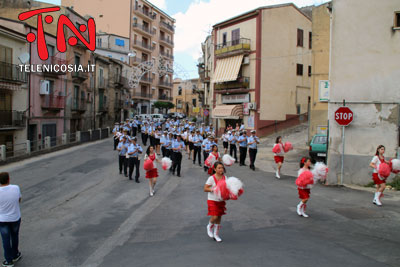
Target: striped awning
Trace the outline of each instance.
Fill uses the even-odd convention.
[[[212,116],[213,118],[222,119],[238,119],[243,117],[243,105],[217,105],[213,110]]]
[[[218,83],[232,81],[237,80],[238,75],[241,65],[243,59],[243,55],[240,55],[236,56],[220,59],[217,60],[215,73],[213,79],[213,83]]]

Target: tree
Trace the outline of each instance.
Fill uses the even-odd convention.
[[[153,105],[156,109],[157,108],[161,110],[164,110],[164,108],[167,112],[170,109],[174,108],[175,106],[174,104],[170,102],[156,101],[156,103],[155,101]]]

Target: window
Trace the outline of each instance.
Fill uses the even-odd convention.
[[[297,46],[299,47],[303,47],[303,30],[301,29],[297,29]]]
[[[196,104],[196,99],[192,99],[192,100],[193,107],[197,107],[196,106],[197,102]]]
[[[303,64],[297,64],[296,72],[298,76],[302,76],[303,74]]]
[[[309,32],[309,49],[312,49],[312,32]]]
[[[240,29],[234,29],[236,30],[232,30],[232,45],[235,45],[239,44],[240,36]]]
[[[310,66],[308,66],[308,76],[311,77],[312,69],[312,67]]]
[[[54,56],[55,52],[54,54],[55,48],[53,45],[47,45],[48,51],[48,53],[50,57],[53,56]]]
[[[223,43],[222,41],[223,46],[226,46],[227,42],[227,33],[226,32],[222,34],[224,35],[222,36],[223,38]]]
[[[298,104],[296,106],[297,111],[297,115],[300,115],[301,113],[301,106],[302,105]]]
[[[102,47],[102,40],[103,39],[99,38],[97,40],[97,45],[98,47]]]
[[[179,86],[178,91],[178,95],[182,95],[182,88],[183,87]]]
[[[400,28],[400,11],[396,11],[395,13],[395,17],[394,26],[396,28]]]
[[[3,46],[0,45],[0,60],[1,62],[10,63],[11,65],[12,61],[12,48],[7,47]]]
[[[124,40],[120,39],[117,39],[116,37],[115,41],[115,45],[124,47],[125,45],[125,44]]]
[[[75,55],[75,65],[80,65],[80,56]]]

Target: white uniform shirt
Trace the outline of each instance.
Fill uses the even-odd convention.
[[[273,146],[278,145],[280,146],[280,152],[278,153],[274,153],[274,156],[284,156],[284,152],[283,145],[280,143],[276,144]]]
[[[21,216],[19,204],[19,200],[21,197],[20,189],[18,185],[7,185],[9,186],[0,187],[0,222],[15,222],[19,220]]]
[[[371,163],[374,163],[376,165],[376,169],[373,170],[373,173],[378,173],[379,166],[381,163],[381,159],[380,161],[379,156],[376,156],[376,155],[372,158]]]
[[[220,202],[224,200],[220,198],[213,192],[208,192],[208,200],[211,200],[213,201]],[[216,184],[214,180],[214,178],[215,177],[211,176],[207,179],[206,184],[207,185],[211,185],[211,188],[213,188],[217,185]]]

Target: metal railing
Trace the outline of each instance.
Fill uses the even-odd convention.
[[[221,43],[216,45],[216,50],[226,47],[234,46],[237,45],[242,44],[246,44],[250,45],[251,41],[250,39],[246,38],[241,38],[239,39],[233,40],[229,42]],[[250,47],[249,48],[250,50]]]
[[[162,37],[161,35],[160,40],[169,44],[172,46],[174,45],[174,42],[168,38],[165,38],[163,35]]]
[[[44,109],[64,109],[65,105],[65,97],[63,96],[58,96],[50,94],[48,95],[42,95],[41,98],[41,107]]]
[[[167,29],[172,32],[175,32],[175,30],[174,26],[169,24],[164,21],[162,21],[160,22],[160,26],[161,26]]]
[[[163,51],[161,51],[160,54],[165,57],[172,59],[174,59],[174,56],[170,54],[166,53]]]
[[[157,98],[160,100],[172,101],[174,99],[171,97],[169,97],[165,95],[161,95]]]
[[[148,98],[152,98],[152,94],[144,93],[140,92],[136,92],[132,95],[135,97],[135,96],[138,97]]]
[[[173,86],[173,84],[162,80],[159,80],[159,86],[170,87],[172,88]]]
[[[73,79],[76,80],[78,79],[79,80],[83,81],[87,79],[88,77],[88,73],[84,72],[72,72],[71,74]]]
[[[153,51],[154,49],[154,47],[153,47],[147,43],[142,41],[134,40],[134,45],[136,45],[149,50]]]
[[[0,79],[3,80],[14,82],[18,82],[23,83],[27,82],[27,73],[23,70],[21,71],[20,67],[17,65],[4,62],[0,61]]]
[[[143,82],[145,82],[152,83],[153,81],[153,79],[149,77],[142,76],[140,80]]]
[[[73,99],[73,101],[71,109],[73,111],[86,111],[87,107],[86,103],[86,99],[84,98],[80,98],[82,99]]]
[[[213,85],[216,90],[231,89],[249,89],[250,83],[250,78],[248,77],[241,77],[236,80],[237,81],[226,82]]]
[[[25,112],[21,111],[5,110],[0,110],[0,128],[4,128],[21,127],[25,127],[25,120],[26,122]]]
[[[105,89],[108,85],[108,80],[102,77],[99,77],[98,79],[97,88],[101,89]]]
[[[140,12],[140,13],[145,15],[150,18],[154,20],[156,17],[156,15],[148,10],[143,8],[144,7],[140,7],[136,6],[135,9],[135,10]]]
[[[157,32],[154,29],[152,29],[154,30],[150,29],[150,26],[146,26],[142,24],[134,23],[133,22],[133,27],[138,28],[140,30],[152,35],[153,35]]]

